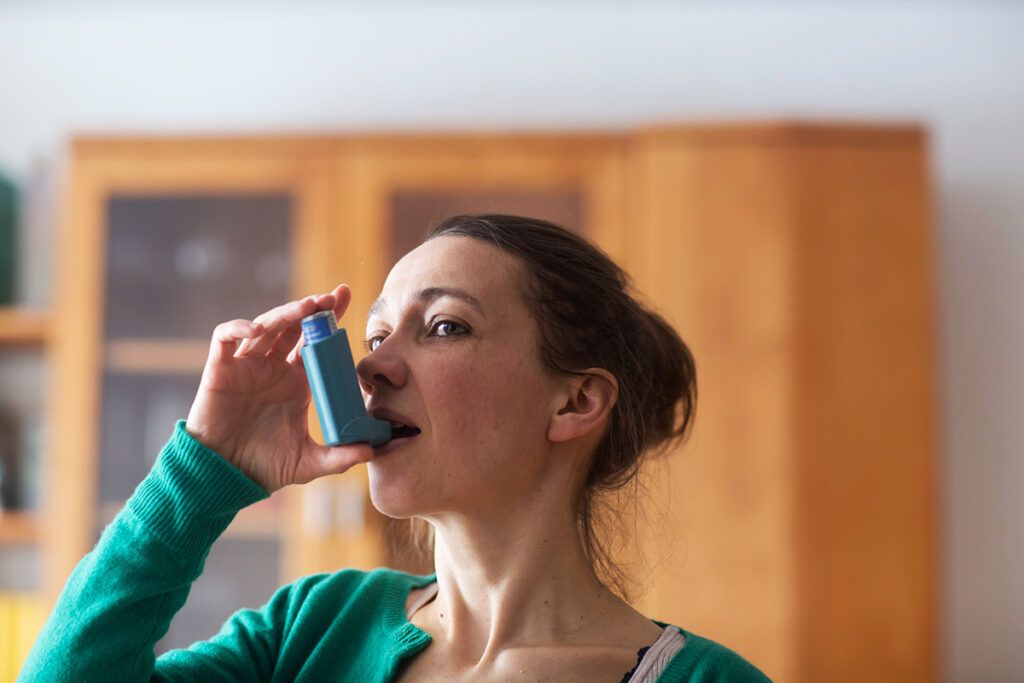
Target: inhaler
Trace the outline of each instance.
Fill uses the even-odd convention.
[[[387,421],[369,417],[364,405],[346,332],[338,327],[333,311],[321,311],[302,319],[301,325],[305,343],[300,350],[325,443],[332,446],[363,442],[377,446],[391,440],[391,424]]]

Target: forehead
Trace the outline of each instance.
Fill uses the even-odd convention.
[[[486,304],[499,305],[511,303],[513,299],[518,300],[520,269],[515,257],[480,239],[458,236],[443,236],[429,240],[407,254],[393,267],[385,282],[381,295],[386,307],[402,306],[411,301],[421,290],[434,287],[462,289]]]

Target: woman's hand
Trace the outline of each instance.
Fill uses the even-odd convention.
[[[309,297],[280,306],[258,316],[252,321],[240,319],[220,324],[215,329],[199,389],[187,418],[186,429],[192,436],[233,464],[270,493],[289,484],[303,484],[325,475],[344,472],[353,465],[373,459],[372,448],[366,444],[331,447],[317,444],[309,434],[307,414],[311,396],[299,349],[301,345],[301,319],[317,311],[333,309],[337,318],[341,320],[352,295],[347,285],[339,285],[332,293]]]

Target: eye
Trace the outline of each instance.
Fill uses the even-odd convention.
[[[466,325],[450,320],[437,320],[430,327],[428,336],[443,337],[453,337],[462,336],[471,332]],[[387,335],[376,334],[364,339],[363,345],[367,352],[371,353],[376,350],[385,339]]]
[[[430,332],[430,336],[447,337],[461,336],[469,333],[469,329],[465,325],[449,320],[437,320],[431,327]]]
[[[368,353],[372,353],[383,341],[385,337],[382,335],[374,335],[364,340],[364,346]]]

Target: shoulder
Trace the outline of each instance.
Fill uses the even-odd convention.
[[[278,589],[278,594],[286,596],[290,602],[303,602],[312,597],[323,598],[327,597],[340,598],[345,602],[379,599],[406,593],[411,589],[421,587],[434,582],[436,578],[434,574],[421,576],[387,568],[379,568],[371,571],[352,569],[345,569],[331,573],[321,573],[304,576]]]
[[[243,656],[254,655],[253,643],[262,638],[270,645],[268,650],[275,679],[336,680],[342,671],[346,680],[380,680],[379,672],[386,654],[402,647],[420,644],[430,636],[416,633],[404,619],[404,600],[410,588],[435,582],[435,576],[416,576],[388,569],[369,571],[347,569],[336,572],[307,575],[281,587],[260,610],[242,610],[229,620],[221,634],[225,648],[217,644],[218,651],[234,648]]]
[[[285,622],[333,620],[343,614],[362,617],[382,617],[389,607],[404,605],[406,596],[411,589],[427,585],[437,580],[434,575],[420,576],[386,568],[380,568],[370,571],[346,569],[331,573],[322,573],[305,576],[280,588],[271,599],[278,611],[285,612]]]
[[[739,654],[725,646],[681,628],[677,626],[685,637],[686,643],[666,666],[661,680],[675,682],[695,683],[699,682],[716,683],[770,683],[770,679],[756,667]]]

